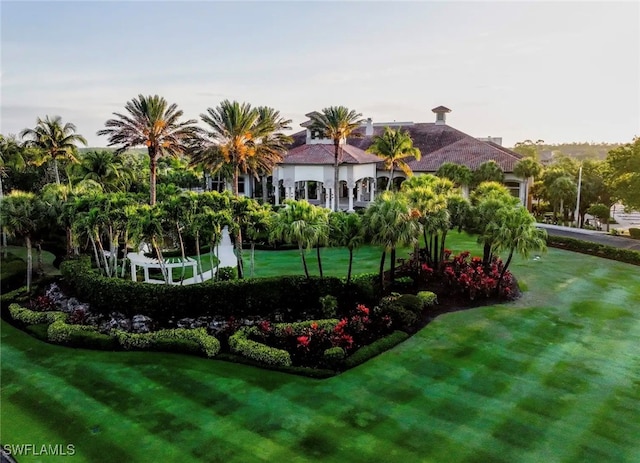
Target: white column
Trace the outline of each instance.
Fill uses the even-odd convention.
[[[278,179],[277,181],[276,179],[274,185],[275,205],[279,205],[280,203],[280,187]]]
[[[362,183],[363,181],[362,179],[358,181],[357,182],[357,201],[360,202],[364,199],[362,199],[363,191],[363,187]]]
[[[322,189],[323,187],[320,182],[316,181],[316,198],[318,201],[322,201],[321,200]]]
[[[132,281],[136,282],[137,281],[137,277],[136,273],[137,273],[136,269],[136,265],[132,260],[131,263],[131,275]]]
[[[329,188],[325,188],[325,208],[330,209],[330,204],[331,198],[330,200],[331,193],[331,189]]]
[[[304,189],[305,195],[304,199],[308,201],[309,200],[309,196],[308,181],[305,181],[304,184]]]
[[[373,202],[375,198],[375,196],[377,185],[377,179],[376,181],[375,179],[371,181],[370,186],[370,201]]]
[[[145,282],[148,282],[149,280],[149,268],[146,266],[143,267],[144,273],[144,278]]]
[[[352,181],[347,181],[348,206],[348,212],[354,212],[353,206],[353,202],[354,192],[355,183],[351,180]]]

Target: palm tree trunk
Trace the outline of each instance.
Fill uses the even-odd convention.
[[[242,233],[241,226],[238,225],[235,240],[235,245],[237,261],[237,268],[238,278],[242,279],[244,275],[243,273],[242,250]],[[233,195],[238,199],[239,191],[238,187],[239,179],[239,167],[236,162],[234,167],[233,188]]]
[[[58,185],[62,184],[61,183],[59,173],[57,158],[55,156],[53,159],[53,165],[56,183]]]
[[[321,257],[320,249],[320,245],[319,242],[316,246],[317,257],[319,272],[320,277],[323,278],[323,271]]]
[[[31,238],[27,235],[25,238],[25,242],[27,249],[27,278],[26,282],[27,288],[27,292],[30,292],[32,279],[32,251]]]
[[[156,252],[160,265],[161,273],[162,273],[165,284],[169,284],[167,269],[165,265],[163,256],[160,248],[155,237],[152,237],[151,242],[152,240],[152,245]]]
[[[152,147],[148,147],[148,152],[150,160],[150,205],[154,205],[156,202],[156,175],[157,165],[156,154]]]
[[[219,243],[217,243],[216,246],[216,257],[217,259],[215,267],[216,269],[216,280],[218,277],[218,273],[220,265],[219,252]]]
[[[95,240],[91,234],[89,234],[89,238],[94,252],[94,255],[98,269],[101,269],[101,260],[100,262],[98,251]]]
[[[393,180],[393,173],[394,171],[393,164],[390,169],[390,174],[389,181],[388,181],[386,190],[389,191],[390,191]]]
[[[37,271],[38,275],[43,275],[44,273],[42,257],[42,249],[41,242],[37,240],[36,244],[37,264]]]
[[[123,242],[124,247],[123,252],[122,267],[121,274],[121,278],[124,278],[125,276],[126,263],[128,246],[128,231],[129,230],[125,229],[124,240],[124,244]]]
[[[213,240],[210,243],[210,247],[209,256],[210,266],[212,273],[212,278],[214,275],[214,268],[215,266],[215,279],[217,279],[217,266],[218,265],[214,266],[213,257],[214,250],[215,244]]]
[[[339,208],[339,196],[338,192],[339,180],[339,140],[334,141],[335,155],[334,164],[334,199],[333,210],[338,212]]]
[[[384,290],[384,267],[386,255],[386,249],[384,249],[382,254],[380,263],[379,272],[379,278],[381,286],[381,289]]]
[[[181,249],[182,263],[181,270],[180,285],[182,285],[184,280],[185,275],[186,263],[186,258],[183,238],[182,237],[179,225],[179,224],[176,220],[176,226]]]
[[[107,260],[107,258],[104,252],[104,248],[101,242],[101,240],[99,235],[96,231],[95,243],[97,244],[99,251],[102,256],[103,261],[104,263],[106,276],[110,277],[111,275],[111,269]]]
[[[500,295],[500,287],[504,276],[509,266],[513,256],[514,250],[514,248],[511,248],[510,251],[508,258],[505,264],[504,265],[499,277],[496,287],[496,295]]]
[[[391,248],[391,252],[390,257],[391,261],[390,276],[390,281],[393,283],[395,280],[395,276],[396,256],[396,250],[395,246]]]
[[[309,274],[307,265],[305,257],[303,248],[301,243],[299,243],[299,250],[302,261],[305,274],[306,278],[309,278]]]
[[[200,279],[202,283],[204,280],[202,266],[200,248],[199,233],[196,229],[196,241],[197,263],[197,268],[200,275]],[[196,275],[194,275],[194,283],[196,280]]]
[[[66,239],[67,257],[71,256],[72,252],[72,245],[73,241],[72,232],[72,228],[68,226],[66,228]]]
[[[350,282],[352,270],[353,252],[353,251],[350,247],[349,249],[349,262],[347,278],[347,284],[351,283]]]
[[[491,257],[491,244],[485,241],[483,249],[483,264],[487,269],[489,265]]]
[[[437,271],[441,268],[443,260],[444,260],[444,254],[446,239],[448,231],[444,230],[443,232],[440,249],[440,252],[436,268],[434,269]]]

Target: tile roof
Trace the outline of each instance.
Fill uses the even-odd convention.
[[[330,165],[334,165],[335,156],[334,145],[330,144],[302,144],[290,150],[283,159],[282,164],[303,164]],[[341,145],[342,151],[342,163],[349,164],[367,164],[376,163],[381,160],[378,156],[368,153],[361,149],[348,144],[346,145]]]
[[[415,147],[419,148],[422,154],[420,161],[413,160],[408,162],[409,166],[416,172],[434,172],[446,161],[468,166],[472,170],[488,160],[495,160],[505,172],[510,173],[522,156],[515,152],[492,142],[481,141],[454,128],[445,124],[425,123],[417,123],[402,127],[403,130],[407,130],[411,136]],[[350,137],[347,141],[346,150],[348,146],[355,147],[361,151],[366,149],[370,146],[375,135],[381,135],[384,131],[384,126],[374,125],[372,135],[365,136],[365,126],[356,130],[362,137]],[[306,131],[301,131],[292,135],[293,141],[290,154],[301,153],[295,149],[301,146],[310,146],[327,147],[333,160],[333,150],[332,145],[305,145],[306,139]],[[304,162],[304,159],[297,158],[295,162],[288,162],[289,154],[285,157],[285,163],[299,163],[312,164],[316,162]]]

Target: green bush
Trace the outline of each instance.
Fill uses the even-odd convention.
[[[291,323],[278,323],[273,325],[272,328],[276,336],[285,336],[290,328],[290,335],[301,335],[306,333],[310,328],[313,323],[317,324],[318,330],[332,331],[340,321],[337,319],[325,319],[323,320],[313,320]]]
[[[237,269],[234,267],[220,267],[217,272],[216,277],[218,281],[226,281],[233,280],[237,278]]]
[[[635,265],[640,265],[640,252],[627,249],[617,248],[601,244],[564,237],[548,235],[547,242],[548,246],[592,255]]]
[[[38,339],[44,341],[48,341],[48,324],[37,324],[33,325],[26,326],[26,331]]]
[[[17,304],[14,303],[9,305],[9,313],[13,319],[22,323],[25,325],[50,324],[58,320],[65,320],[67,315],[62,312],[53,311],[43,312],[34,311],[24,308]]]
[[[383,316],[387,315],[392,319],[394,328],[405,328],[410,327],[416,323],[418,319],[418,313],[405,307],[405,304],[409,304],[406,298],[404,303],[399,302],[401,295],[394,293],[392,295],[384,297],[374,309],[377,315]],[[420,301],[420,307],[422,306],[422,302]]]
[[[628,229],[630,237],[634,239],[640,239],[640,228],[630,228]]]
[[[115,330],[115,336],[120,346],[126,350],[158,350],[176,352],[202,352],[208,357],[213,357],[218,354],[220,347],[220,343],[215,337],[208,335],[205,328],[190,329],[180,328],[175,329],[167,329],[154,332],[141,334],[124,332],[120,330]]]
[[[321,315],[325,318],[333,318],[337,316],[338,301],[336,297],[331,295],[327,295],[320,298],[321,310]]]
[[[74,288],[76,297],[90,304],[93,312],[108,315],[116,307],[130,317],[136,314],[146,315],[160,322],[173,318],[196,317],[204,315],[239,318],[253,316],[268,318],[275,312],[281,313],[284,321],[298,319],[301,312],[306,311],[314,316],[320,314],[320,296],[332,295],[337,297],[340,306],[352,306],[356,303],[371,303],[370,298],[361,291],[371,283],[347,285],[338,278],[293,276],[225,281],[209,281],[199,284],[183,286],[145,284],[123,279],[105,277],[92,270],[88,259],[64,261],[61,266],[61,271],[67,283]]]
[[[90,333],[97,334],[97,327],[92,326],[68,324],[62,319],[58,319],[49,325],[48,332],[48,338],[50,342],[64,344],[72,344],[73,342],[83,338]]]
[[[349,284],[345,284],[344,291],[346,294],[340,299],[340,303],[346,307],[351,307],[359,303],[363,303],[367,305],[373,305],[379,300],[382,294],[379,279],[379,275],[376,273],[366,273],[366,274],[353,275]]]
[[[422,291],[418,292],[417,296],[422,302],[423,308],[427,308],[433,306],[438,303],[437,299],[437,295],[434,293],[430,291]]]
[[[411,289],[414,285],[414,282],[412,278],[408,276],[403,276],[395,279],[392,285],[393,288],[398,291],[407,291]]]
[[[402,331],[394,331],[393,333],[370,344],[359,349],[345,360],[345,366],[348,368],[352,368],[363,363],[372,358],[388,350],[409,338],[408,334]]]
[[[422,312],[424,304],[422,299],[416,295],[410,294],[402,294],[395,302],[400,305],[405,309],[410,311],[416,314],[420,314]]]
[[[339,366],[345,358],[346,354],[345,350],[341,347],[337,346],[336,347],[332,347],[325,350],[323,354],[323,359],[325,364],[333,368],[335,368]]]
[[[229,346],[232,353],[238,354],[252,360],[268,365],[291,366],[291,359],[289,353],[285,350],[270,347],[264,344],[248,339],[249,336],[257,333],[257,327],[246,327],[240,329],[229,338]]]

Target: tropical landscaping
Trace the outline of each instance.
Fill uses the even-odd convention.
[[[407,132],[387,128],[370,149],[390,172],[388,184],[363,211],[341,212],[337,196],[329,209],[291,198],[278,205],[266,201],[267,175],[283,158],[291,139],[284,134],[290,123],[276,109],[225,100],[201,115],[205,130],[160,96],[137,96],[99,130],[116,150],[80,152],[75,144],[86,142],[73,124],[48,116],[16,137],[2,137],[2,376],[2,441],[15,443],[25,438],[76,443],[78,461],[166,460],[173,461],[271,461],[276,459],[346,461],[443,461],[557,461],[632,460],[637,452],[639,366],[632,349],[640,336],[640,320],[631,308],[640,301],[640,277],[635,266],[547,248],[547,234],[535,222],[550,210],[554,221],[586,226],[586,214],[609,223],[608,208],[618,199],[636,205],[628,190],[638,182],[633,167],[639,154],[640,141],[614,149],[607,160],[579,166],[567,157],[544,169],[533,156],[523,157],[514,170],[532,184],[532,212],[503,184],[504,174],[495,161],[484,162],[475,170],[444,163],[435,174],[413,175],[403,159],[420,157]],[[337,185],[341,142],[362,124],[359,114],[340,105],[312,114],[311,127],[335,143],[334,181]],[[188,191],[204,174],[228,179],[231,191]],[[256,199],[239,194],[239,177],[244,173],[261,180],[264,197]],[[154,284],[131,268],[134,259],[157,264]],[[633,250],[623,254],[604,248],[605,257],[632,263],[640,262]],[[393,182],[396,169],[409,177],[402,182]],[[225,250],[233,250],[231,263],[222,259]],[[130,150],[144,145],[144,157]],[[575,216],[571,205],[582,194]],[[575,188],[574,170],[583,184]]]

